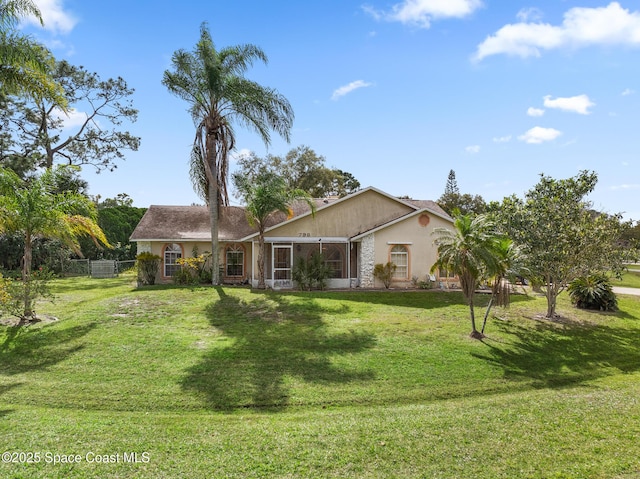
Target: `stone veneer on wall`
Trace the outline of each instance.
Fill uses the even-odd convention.
[[[360,276],[360,286],[364,288],[373,288],[375,285],[373,271],[374,273],[375,261],[375,245],[374,234],[372,233],[362,238],[361,242],[360,257],[360,269],[361,267]]]

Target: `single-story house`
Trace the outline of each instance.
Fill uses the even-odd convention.
[[[375,264],[391,262],[396,264],[392,287],[410,287],[414,278],[423,281],[430,277],[430,269],[438,257],[432,233],[436,227],[452,227],[453,220],[433,201],[404,199],[398,198],[373,187],[368,187],[345,197],[316,200],[316,210],[314,215],[304,201],[295,205],[288,214],[273,213],[265,233],[266,257],[265,273],[267,286],[275,289],[295,287],[292,280],[292,269],[299,257],[309,258],[314,251],[321,251],[332,273],[327,286],[331,288],[373,288],[383,286],[373,275]],[[178,267],[176,259],[211,250],[209,213],[207,206],[165,206],[151,205],[131,235],[131,241],[137,242],[137,252],[150,252],[162,258],[158,282],[168,282]],[[219,223],[219,256],[221,268],[221,280],[225,283],[246,283],[256,286],[258,279],[258,229],[250,224],[242,207],[228,206],[221,209]],[[448,280],[446,273],[438,273],[430,278],[441,282]]]

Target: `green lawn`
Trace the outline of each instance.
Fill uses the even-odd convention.
[[[612,279],[612,285],[614,286],[629,287],[640,288],[640,266],[629,266],[630,270],[624,273],[621,280]]]
[[[0,327],[0,434],[6,451],[24,452],[8,459],[33,460],[30,464],[6,463],[0,465],[0,478],[172,478],[319,477],[352,478],[640,478],[640,298],[620,296],[618,314],[575,311],[562,296],[558,310],[565,318],[554,323],[538,318],[546,309],[543,297],[517,296],[508,310],[497,309],[488,326],[488,337],[483,343],[469,338],[468,311],[459,293],[431,291],[279,293],[233,288],[155,286],[135,290],[130,277],[101,280],[73,278],[56,281],[57,301],[38,308],[60,319],[23,328]],[[52,464],[71,457],[79,463]]]

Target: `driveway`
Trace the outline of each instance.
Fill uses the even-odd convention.
[[[615,287],[615,285],[612,289],[615,294],[633,295],[640,296],[640,288],[620,287]]]

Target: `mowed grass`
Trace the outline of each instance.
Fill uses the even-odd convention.
[[[561,321],[550,322],[537,316],[547,309],[543,297],[516,295],[509,310],[497,309],[488,324],[486,341],[470,340],[468,310],[459,293],[431,291],[257,292],[245,288],[157,286],[135,289],[131,277],[101,280],[72,278],[56,281],[57,301],[38,308],[60,319],[23,328],[0,327],[0,433],[4,450],[27,453],[0,465],[0,478],[225,478],[229,477],[568,478],[640,478],[640,298],[620,296],[618,313],[597,313],[574,310],[563,296],[560,301]],[[480,321],[487,297],[478,295]],[[78,463],[52,464],[71,457]]]
[[[629,287],[640,288],[640,266],[630,265],[629,270],[624,273],[621,280],[612,279],[612,286]]]

